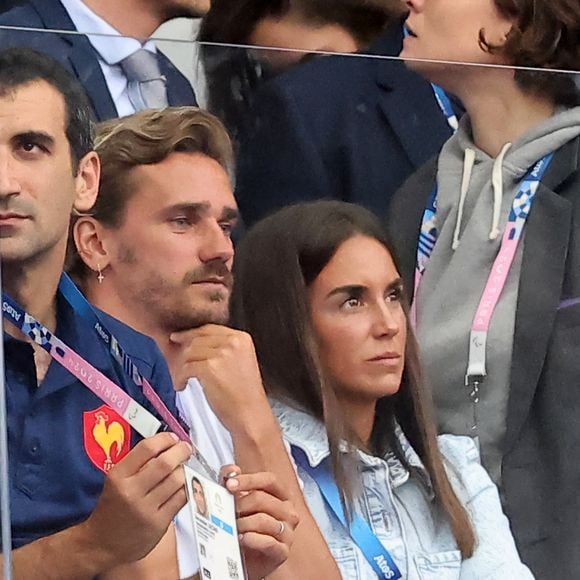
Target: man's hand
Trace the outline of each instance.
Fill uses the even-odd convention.
[[[294,537],[294,531],[299,522],[299,517],[283,488],[272,473],[266,472],[231,476],[240,469],[235,466],[226,466],[221,470],[225,477],[225,486],[236,497],[237,523],[241,547],[243,551],[249,579],[251,580],[264,578],[281,566],[288,558]]]
[[[170,341],[181,348],[172,361],[173,379],[177,389],[183,388],[190,377],[195,377],[202,383],[207,398],[215,413],[230,432],[235,433],[240,426],[245,427],[248,423],[256,420],[262,410],[270,416],[270,407],[263,386],[252,339],[247,333],[222,326],[209,324],[196,329],[171,334]]]
[[[187,443],[181,442],[172,433],[160,433],[139,443],[109,472],[100,498],[91,516],[81,525],[87,539],[104,556],[103,560],[111,562],[111,567],[141,559],[153,549],[164,535],[173,518],[187,502],[182,464],[191,456],[192,449]]]

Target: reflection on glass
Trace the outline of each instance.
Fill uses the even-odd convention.
[[[203,19],[198,38],[201,42],[236,45],[253,45],[270,49],[251,51],[229,50],[219,46],[201,46],[201,56],[208,79],[208,104],[211,110],[224,120],[228,128],[235,136],[252,100],[253,94],[261,82],[291,67],[308,61],[318,54],[335,52],[349,53],[368,49],[383,33],[388,26],[401,15],[402,5],[399,1],[365,0],[304,0],[290,3],[281,1],[266,3],[256,0],[243,0],[234,3],[227,0],[213,1],[208,15]]]
[[[279,50],[202,45],[202,58],[209,88],[209,107],[223,119],[235,141],[237,153],[237,198],[244,221],[249,226],[273,210],[296,201],[331,198],[361,203],[384,220],[396,199],[396,210],[390,214],[390,229],[408,263],[404,274],[411,289],[418,230],[426,199],[438,175],[441,209],[440,235],[432,259],[442,267],[438,281],[426,274],[419,301],[418,333],[439,410],[440,430],[471,434],[474,407],[463,389],[469,327],[523,176],[540,157],[554,153],[536,199],[497,320],[490,330],[488,390],[483,392],[476,416],[484,464],[501,488],[506,509],[523,558],[540,577],[550,577],[547,567],[557,554],[560,577],[575,577],[578,510],[574,502],[577,471],[568,446],[578,439],[576,415],[580,402],[572,385],[580,383],[575,346],[579,297],[576,200],[580,190],[577,153],[580,130],[580,72],[564,72],[578,66],[578,15],[571,12],[566,22],[532,31],[514,31],[512,16],[494,10],[491,0],[468,12],[466,2],[453,2],[452,12],[441,12],[443,3],[411,3],[405,40],[401,20],[374,5],[377,26],[348,27],[337,20],[304,20],[274,11],[266,14],[233,12],[232,21],[214,22],[223,3],[216,2],[201,31],[203,40],[267,45]],[[126,47],[141,45],[135,39],[77,35],[51,31],[27,32],[0,29],[0,46],[30,46],[55,56],[82,81],[98,120],[130,113],[148,103],[143,94],[131,97],[130,83],[149,82],[129,76],[122,64]],[[203,93],[162,55],[157,56],[158,70],[146,73],[156,81],[163,77],[167,104],[193,104],[195,92],[202,103]],[[443,86],[462,122],[455,138],[439,105],[431,83]],[[194,43],[175,43],[177,49],[194,68]],[[503,437],[510,438],[511,453],[504,455]],[[326,55],[334,50],[353,54]],[[534,69],[509,68],[527,64]],[[295,49],[283,52],[280,43]],[[0,204],[7,196],[0,189]]]

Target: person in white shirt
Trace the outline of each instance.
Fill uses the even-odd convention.
[[[73,229],[77,255],[71,256],[69,272],[79,283],[90,302],[154,339],[166,357],[176,388],[186,388],[178,394],[179,403],[193,439],[213,471],[234,461],[242,472],[237,478],[238,526],[250,578],[318,580],[340,578],[338,569],[308,509],[278,427],[262,385],[250,336],[226,327],[232,283],[233,244],[231,238],[238,214],[231,183],[232,157],[231,144],[222,124],[211,114],[189,107],[142,112],[98,126],[96,149],[103,165],[99,195],[89,215],[78,217]],[[188,529],[177,520],[179,562],[182,577],[193,574],[198,568]],[[239,498],[239,491],[253,491]]]

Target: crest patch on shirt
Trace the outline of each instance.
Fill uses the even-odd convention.
[[[130,425],[117,413],[107,405],[103,405],[92,411],[83,412],[83,436],[85,450],[90,460],[97,468],[106,473],[124,457],[126,456],[130,449],[130,442],[131,432]]]

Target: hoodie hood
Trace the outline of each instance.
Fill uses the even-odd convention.
[[[453,229],[452,248],[456,250],[459,244],[463,225],[470,215],[474,207],[473,198],[470,204],[467,199],[477,197],[484,192],[488,194],[490,211],[489,218],[489,240],[495,240],[501,234],[505,220],[501,220],[506,211],[504,197],[508,193],[510,207],[522,179],[537,162],[580,134],[580,107],[576,107],[558,113],[526,133],[515,143],[506,143],[495,159],[474,146],[470,121],[467,115],[462,119],[458,131],[443,147],[439,158],[438,177],[439,188],[437,225],[445,219],[445,208],[457,207],[456,223]],[[459,191],[459,198],[455,197]]]

